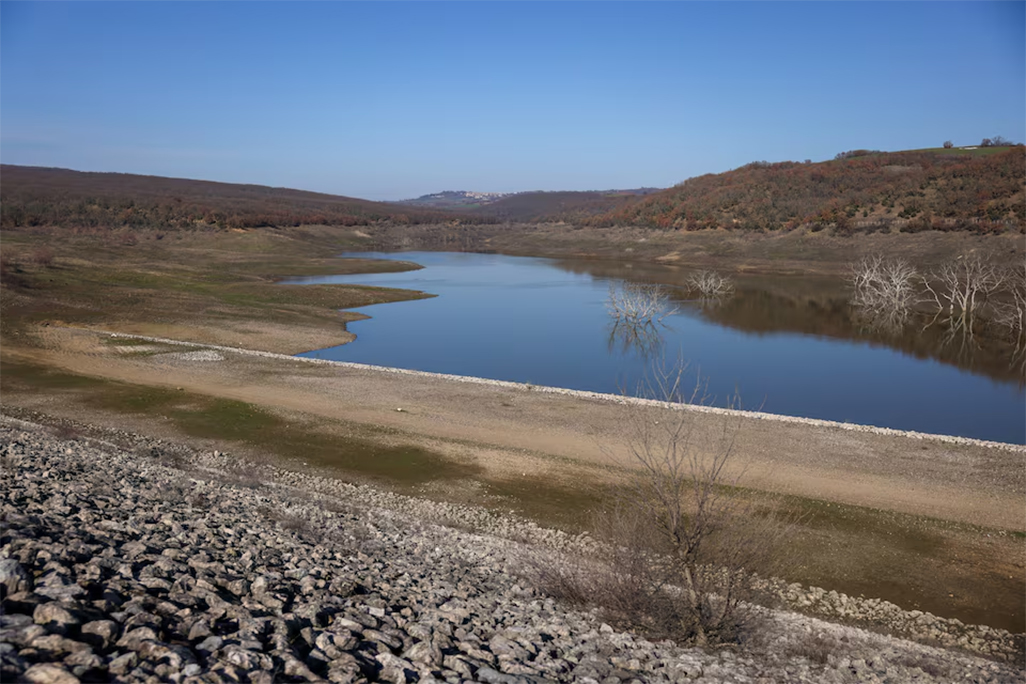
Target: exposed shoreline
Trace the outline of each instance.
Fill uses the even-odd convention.
[[[829,427],[858,432],[870,432],[875,434],[1007,450],[1013,452],[1026,453],[1026,444],[1023,445],[950,435],[927,433],[837,421],[691,404],[679,404],[642,398],[476,377],[341,361],[289,355],[227,346],[182,341],[164,338],[99,330],[90,330],[99,334],[108,334],[112,338],[125,338],[178,346],[197,347],[246,355],[289,360],[385,373],[406,375],[507,388],[549,393],[615,403],[627,403],[676,410],[680,410],[823,427]]]

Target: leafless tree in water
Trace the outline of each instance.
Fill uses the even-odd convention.
[[[850,266],[849,278],[853,291],[851,303],[855,313],[855,319],[865,327],[875,332],[889,336],[898,335],[903,331],[910,318],[914,308],[921,298],[917,287],[918,273],[910,263],[901,259],[887,259],[879,255],[864,258]]]
[[[963,255],[927,275],[923,280],[923,284],[930,296],[930,301],[941,311],[946,310],[948,315],[960,314],[971,318],[1002,287],[1006,274],[991,262],[982,258],[978,255]]]
[[[851,266],[849,280],[853,287],[852,305],[860,309],[877,313],[892,312],[909,312],[920,300],[916,285],[918,274],[915,268],[908,262],[902,259],[887,259],[881,256],[865,257]]]
[[[693,292],[697,292],[702,299],[719,299],[730,296],[735,288],[733,279],[716,272],[708,270],[701,270],[690,275],[687,280],[687,287]]]
[[[628,281],[618,285],[610,284],[606,305],[611,317],[618,323],[630,326],[638,326],[646,324],[660,323],[667,317],[677,312],[677,307],[672,304],[664,288],[660,286],[635,283]]]
[[[1007,299],[995,305],[995,321],[1015,335],[1020,337],[1026,334],[1026,268],[1020,266],[1005,270],[1000,279],[1005,285],[1004,289]]]

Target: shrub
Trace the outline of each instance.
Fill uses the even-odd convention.
[[[48,247],[40,247],[34,251],[31,257],[32,261],[38,265],[48,268],[54,265],[55,254],[52,248]]]
[[[645,630],[701,646],[738,641],[752,616],[750,601],[756,593],[752,581],[757,574],[772,570],[789,527],[778,515],[762,510],[735,489],[743,470],[736,462],[733,446],[739,423],[730,415],[701,414],[681,406],[686,403],[702,403],[700,382],[688,398],[682,394],[686,366],[679,362],[670,367],[655,365],[643,393],[666,402],[664,410],[625,399],[622,421],[627,450],[637,475],[622,487],[613,505],[599,515],[594,526],[602,548],[593,555],[536,563],[535,577],[542,589],[562,599],[599,606],[608,616],[627,627]]]

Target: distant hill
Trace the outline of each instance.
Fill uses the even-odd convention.
[[[656,188],[639,188],[635,189],[598,191],[542,191],[524,192],[508,195],[478,208],[473,212],[479,216],[492,216],[503,220],[518,221],[557,221],[576,222],[596,216],[627,206],[641,197],[661,190]]]
[[[755,162],[728,172],[695,177],[676,186],[577,220],[590,225],[632,225],[683,230],[710,228],[734,228],[750,230],[777,230],[805,226],[813,230],[831,227],[842,234],[897,228],[907,232],[931,229],[981,232],[1026,231],[1026,148],[1022,146],[915,150],[889,153],[857,150],[840,154],[835,160],[818,163],[782,162]]]
[[[455,209],[472,208],[489,205],[507,196],[509,193],[500,193],[465,191],[443,191],[443,192],[426,195],[413,199],[403,200],[397,203],[403,205],[444,209]]]
[[[406,207],[334,195],[281,188],[115,173],[94,173],[51,168],[0,165],[0,224],[3,228],[49,225],[91,228],[141,227],[167,229],[194,227],[202,225],[223,228],[252,228],[270,226],[323,225],[365,225],[378,222],[412,223],[449,221],[466,216],[416,207]]]
[[[500,193],[461,191],[446,191],[399,202],[402,205],[427,207],[449,210],[469,210],[477,217],[490,217],[513,221],[564,221],[571,222],[600,214],[621,206],[632,199],[659,191],[659,188],[639,188],[635,189],[596,191],[532,191],[516,193]]]

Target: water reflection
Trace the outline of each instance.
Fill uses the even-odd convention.
[[[941,318],[934,321],[915,316],[904,322],[861,318],[850,306],[848,286],[840,279],[738,275],[732,297],[698,300],[688,286],[688,269],[581,261],[556,263],[549,260],[474,254],[410,253],[382,256],[421,263],[424,270],[308,279],[300,282],[343,282],[426,291],[437,297],[365,308],[370,318],[349,325],[357,341],[334,349],[311,352],[325,358],[612,393],[637,385],[655,356],[682,354],[709,382],[710,394],[723,398],[738,390],[748,403],[771,412],[1023,443],[1026,402],[1014,339],[996,335],[994,325]],[[657,325],[628,326],[610,317],[607,300],[610,282],[619,288],[622,277],[641,286],[659,285],[665,293],[667,307],[680,309]]]
[[[621,319],[617,319],[609,326],[608,351],[626,355],[632,353],[645,360],[656,358],[662,355],[664,344],[664,337],[663,333],[666,329],[666,325],[649,321],[643,324],[631,323]]]
[[[897,312],[875,311],[852,306],[849,286],[843,279],[820,276],[741,275],[737,277],[734,291],[729,297],[711,300],[695,299],[688,294],[689,270],[675,265],[631,264],[578,260],[555,261],[560,268],[573,273],[586,273],[597,278],[626,278],[669,286],[667,293],[684,307],[712,322],[740,331],[762,335],[792,333],[882,345],[920,359],[930,359],[1000,381],[1014,381],[1021,387],[1026,386],[1026,345],[1022,333],[972,316],[926,315],[921,312],[906,310]]]

